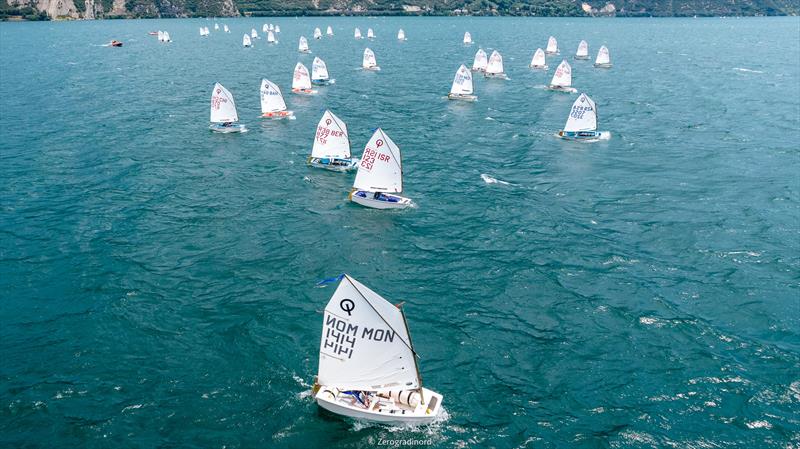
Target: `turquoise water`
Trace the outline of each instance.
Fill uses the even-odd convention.
[[[186,20],[0,24],[0,358],[0,445],[8,447],[380,447],[401,439],[424,440],[424,447],[465,448],[796,447],[800,442],[800,79],[800,22],[797,18],[621,20],[479,18],[224,19],[234,32],[201,39],[197,28],[212,21]],[[307,395],[315,374],[323,308],[333,291],[314,283],[346,271],[395,303],[404,300],[425,384],[444,395],[447,416],[430,428],[398,429],[343,421],[322,413]],[[356,156],[380,125],[404,151],[405,192],[419,207],[396,213],[358,208],[345,198],[354,177],[305,167],[317,122],[326,107],[347,122]],[[589,62],[573,61],[574,85],[597,101],[601,129],[613,132],[611,141],[580,145],[555,139],[576,96],[543,91],[559,59],[549,58],[549,73],[528,71],[526,64],[552,33],[567,56],[586,38],[593,58],[601,43],[609,46],[614,69],[597,71]],[[315,97],[285,96],[298,120],[268,123],[259,120],[258,89],[262,76],[277,82],[287,93],[296,61],[310,63],[315,54],[326,60],[335,83]],[[502,52],[510,81],[476,79],[476,104],[444,101],[458,64],[471,62],[478,45],[465,48],[459,42],[467,29],[479,45]],[[213,135],[207,130],[210,89],[217,80],[234,93],[246,135]],[[242,49],[241,34],[268,21],[281,24],[280,45]],[[311,42],[312,56],[296,53],[297,37],[330,24],[337,36]],[[365,44],[375,49],[381,73],[357,71]],[[353,26],[374,27],[378,38],[369,43],[352,39]],[[167,29],[175,42],[161,46],[147,31]],[[126,43],[119,49],[98,46],[114,38]],[[404,44],[393,38],[401,25],[409,38]]]

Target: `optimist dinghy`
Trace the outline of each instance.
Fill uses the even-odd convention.
[[[403,29],[399,29],[397,35],[397,39],[400,41],[406,41],[407,39],[405,35],[405,33]]]
[[[247,132],[245,125],[236,123],[239,119],[232,94],[220,84],[216,83],[212,91],[210,110],[210,130],[219,133],[224,133]]]
[[[326,63],[319,57],[315,57],[312,64],[312,71],[311,80],[312,84],[317,85],[327,85],[335,83],[335,79],[330,79]]]
[[[243,47],[247,48],[252,47],[252,42],[250,37],[248,34],[244,34],[243,36],[242,43]]]
[[[484,72],[484,76],[487,78],[491,78],[508,79],[507,75],[504,72],[503,59],[500,53],[494,50],[489,58],[488,63]]]
[[[481,47],[475,54],[474,61],[472,67],[472,71],[485,72],[488,64],[488,60],[487,56],[485,52]]]
[[[298,50],[299,52],[304,53],[310,53],[310,52],[307,40],[303,35],[299,39]]]
[[[251,31],[250,35],[252,39],[259,39],[259,36],[255,28],[252,28]]]
[[[612,66],[610,59],[609,51],[606,46],[601,46],[598,52],[596,60],[593,67],[600,68],[611,68]]]
[[[334,36],[333,30],[331,26],[327,26],[326,33],[326,35],[330,37]]]
[[[377,65],[376,58],[373,51],[369,48],[365,48],[363,55],[362,63],[362,67],[364,70],[377,71],[381,70],[379,66]]]
[[[306,162],[311,166],[339,172],[347,171],[356,169],[359,161],[359,159],[351,157],[350,144],[346,124],[329,110],[326,110],[319,122],[317,127],[311,155]]]
[[[375,38],[374,32],[373,32],[372,28],[368,28],[367,33],[367,38],[372,40],[373,39]]]
[[[262,79],[260,90],[260,95],[262,118],[273,119],[281,119],[293,116],[293,112],[288,110],[279,87],[267,79]]]
[[[214,25],[214,30],[217,31],[220,29],[219,26],[218,22],[217,24],[216,22]]]
[[[354,33],[354,38],[357,39],[363,39],[361,31],[359,28],[355,28]]]
[[[274,31],[275,33],[279,33],[281,32],[280,27],[279,25],[275,25],[274,27]]]
[[[571,67],[566,60],[562,60],[556,70],[549,87],[549,90],[571,93],[576,93],[577,89],[571,87],[572,81]]]
[[[268,31],[267,38],[268,45],[269,44],[277,44],[278,42],[275,36],[273,31]]]
[[[223,24],[223,31],[226,33],[230,33],[230,30],[228,26],[226,25],[228,24]]]
[[[402,182],[402,161],[399,147],[378,127],[365,147],[358,169],[352,190],[349,196],[351,201],[367,207],[379,209],[401,209],[409,207],[413,204],[412,200],[392,193],[401,193],[403,189]]]
[[[321,39],[322,37],[322,33],[320,29],[318,27],[314,29],[313,36],[314,39]]]
[[[549,55],[555,55],[559,54],[559,51],[557,41],[553,36],[549,36],[548,43],[546,49],[546,53]]]
[[[432,423],[441,411],[443,396],[423,387],[417,360],[417,354],[412,343],[402,304],[394,305],[367,287],[345,273],[325,309],[320,344],[318,373],[312,393],[320,408],[345,417],[395,425],[418,425]]]
[[[468,32],[465,32],[463,39],[463,43],[466,47],[466,45],[471,45],[473,42],[471,36],[472,35]]]
[[[317,91],[312,89],[310,77],[307,67],[298,62],[294,70],[292,86],[292,92],[297,94],[312,95],[317,93]]]
[[[457,71],[449,94],[447,99],[454,100],[476,101],[477,96],[473,95],[473,82],[472,73],[466,66],[462,64]]]
[[[585,40],[581,40],[577,49],[574,59],[579,60],[586,60],[590,59],[589,55],[588,44]]]
[[[573,104],[567,121],[563,130],[558,132],[558,136],[567,140],[576,140],[587,141],[606,140],[610,138],[610,132],[601,132],[597,131],[597,112],[595,103],[583,92]]]
[[[537,48],[536,52],[534,54],[531,62],[529,67],[533,69],[547,70],[548,68],[546,63],[546,59],[545,52],[541,48]]]
[[[270,30],[269,25],[265,23],[262,27],[262,32],[265,34]]]

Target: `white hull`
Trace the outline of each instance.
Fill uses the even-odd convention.
[[[485,79],[486,78],[502,79],[506,80],[510,78],[504,73],[490,73],[484,72]]]
[[[269,112],[261,114],[261,118],[267,119],[278,120],[286,118],[292,118],[294,114],[293,115],[293,111],[279,111],[275,112]]]
[[[335,84],[335,79],[317,80],[312,79],[312,84],[314,85],[321,86],[325,86]]]
[[[548,70],[549,68],[549,66],[545,65],[541,66],[532,65],[528,66],[532,69],[539,70]]]
[[[398,195],[384,193],[380,194],[385,198],[389,198],[389,200],[385,199],[378,199],[374,198],[374,192],[357,190],[350,193],[350,199],[351,201],[366,207],[378,209],[404,209],[413,205],[412,200]]]
[[[221,133],[240,133],[247,132],[245,125],[241,124],[234,124],[230,126],[223,126],[222,124],[212,123],[209,128],[212,132]]]
[[[371,67],[362,67],[363,70],[368,71],[379,71],[382,69],[378,66],[373,66]]]
[[[553,52],[546,51],[545,54],[548,55],[559,55],[559,51]]]
[[[422,425],[431,423],[436,419],[441,410],[442,395],[422,387],[422,394],[425,405],[420,404],[414,407],[396,405],[390,401],[377,401],[368,409],[357,402],[353,404],[348,396],[340,393],[336,397],[325,387],[321,387],[315,398],[317,404],[322,408],[335,414],[355,419],[395,425]]]
[[[612,64],[611,63],[605,64],[599,64],[595,63],[594,66],[596,68],[611,68],[612,66]]]
[[[468,95],[454,94],[450,93],[447,98],[450,100],[457,100],[468,101],[472,102],[477,100],[477,96],[473,95]]]
[[[610,132],[587,131],[579,132],[572,132],[560,131],[557,136],[565,140],[570,140],[588,142],[593,142],[601,140],[609,140],[611,136]]]
[[[588,60],[591,58],[587,55],[588,56],[579,56],[577,55],[573,57],[575,58],[573,59],[578,60]]]
[[[550,85],[552,86],[548,86],[548,90],[561,92],[568,93],[577,93],[577,89],[570,87],[554,86]]]
[[[308,165],[316,168],[320,168],[331,171],[342,172],[356,170],[360,159],[356,158],[344,159],[336,159],[337,162],[343,162],[339,164],[324,163],[330,159],[310,157],[307,160]]]
[[[292,89],[292,93],[300,95],[314,95],[318,93],[318,91],[317,90],[309,89]]]

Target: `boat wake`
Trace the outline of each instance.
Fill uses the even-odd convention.
[[[490,184],[513,185],[511,186],[515,185],[505,181],[499,180],[486,174],[480,174],[481,178],[485,183]]]
[[[737,67],[732,69],[735,71],[736,71],[748,73],[754,73],[761,74],[765,73],[763,71],[755,70],[744,68],[739,68]]]

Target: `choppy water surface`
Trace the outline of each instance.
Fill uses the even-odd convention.
[[[388,439],[429,439],[434,447],[483,448],[796,447],[800,438],[800,231],[800,66],[799,19],[607,20],[480,18],[225,19],[233,32],[200,38],[197,27],[214,21],[186,20],[0,24],[0,358],[0,441],[4,446],[115,447],[373,447]],[[444,394],[448,416],[435,426],[409,430],[350,423],[320,413],[307,394],[316,372],[322,310],[334,288],[315,288],[316,281],[346,271],[393,301],[405,300],[425,384]],[[374,128],[381,126],[403,150],[406,192],[419,208],[396,213],[367,210],[345,200],[353,177],[306,168],[315,126],[326,107],[347,122],[357,156]],[[610,46],[614,69],[597,71],[589,62],[573,61],[574,85],[597,101],[602,129],[613,133],[611,141],[580,145],[554,139],[575,97],[542,90],[552,74],[527,70],[531,55],[555,34],[566,58],[586,38],[593,57],[601,43]],[[310,63],[315,54],[325,59],[336,82],[311,98],[286,95],[297,121],[260,122],[257,89],[264,76],[288,90],[296,61]],[[477,103],[463,104],[443,100],[459,63],[470,63],[478,45],[465,48],[460,39],[468,29],[479,46],[502,52],[511,81],[476,79]],[[218,80],[232,91],[249,134],[213,135],[207,130],[210,88]],[[242,49],[241,34],[268,21],[281,24],[280,45]],[[332,24],[336,37],[310,42],[313,55],[296,53],[297,37]],[[357,70],[365,44],[374,49],[383,71],[369,74]],[[375,28],[375,42],[353,40],[353,26]],[[147,31],[167,29],[175,42],[161,46]],[[114,38],[126,42],[119,50],[98,46]],[[398,27],[406,29],[407,43],[394,40]]]

